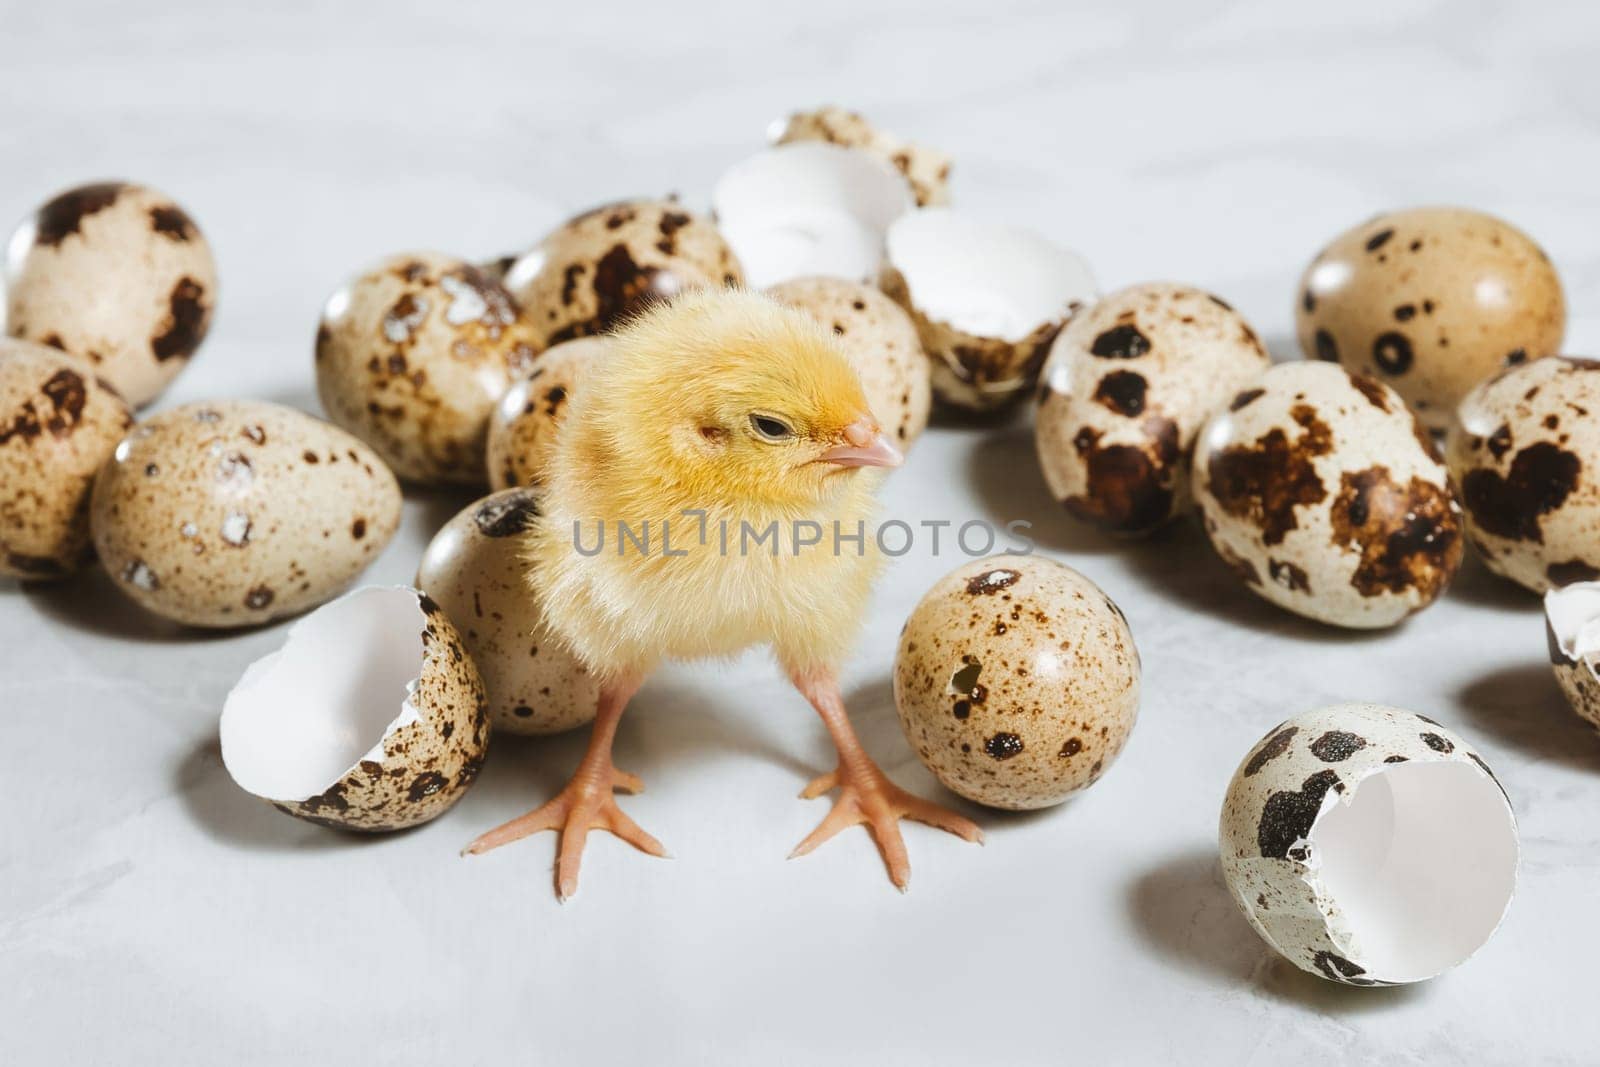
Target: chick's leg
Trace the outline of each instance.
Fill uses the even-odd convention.
[[[975,823],[936,804],[914,796],[896,786],[868,756],[850,724],[834,673],[824,670],[791,672],[791,681],[820,714],[837,749],[839,763],[834,770],[813,780],[800,795],[812,799],[837,788],[840,793],[830,814],[791,852],[791,858],[806,854],[845,828],[865,823],[877,843],[893,884],[904,891],[909,882],[910,866],[898,823],[906,818],[948,831],[969,841],[982,842],[982,832]]]
[[[587,835],[592,828],[605,830],[653,856],[667,855],[660,842],[640,828],[617,804],[612,790],[635,794],[643,788],[638,777],[616,769],[612,761],[612,748],[620,716],[643,680],[634,677],[600,689],[597,714],[586,753],[573,777],[557,796],[544,805],[486,833],[468,845],[463,854],[479,854],[544,830],[554,830],[561,834],[555,879],[558,896],[563,901],[576,894],[580,864]]]

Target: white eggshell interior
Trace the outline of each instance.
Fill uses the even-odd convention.
[[[1045,324],[1066,318],[1074,302],[1086,303],[1095,297],[1095,282],[1087,263],[1078,255],[1029,230],[975,220],[944,208],[928,208],[902,216],[889,229],[886,240],[888,260],[905,279],[913,303],[925,316],[975,336],[1017,342]]]
[[[1546,618],[1562,652],[1571,659],[1590,661],[1591,668],[1600,657],[1600,582],[1584,582],[1550,590],[1545,597]]]
[[[357,590],[305,616],[290,629],[284,646],[251,664],[226,699],[220,725],[222,756],[229,773],[243,790],[271,800],[294,803],[321,794],[364,759],[381,760],[384,738],[418,716],[410,700],[424,657],[422,631],[426,622],[415,591],[404,587],[374,587]]]
[[[860,281],[875,280],[881,267],[885,233],[891,222],[912,208],[915,203],[908,183],[891,165],[863,151],[821,142],[802,142],[773,147],[736,164],[719,178],[713,192],[713,209],[720,233],[738,256],[750,288],[763,288],[795,277],[825,275]]]
[[[1335,928],[1351,932],[1350,954],[1376,979],[1410,983],[1432,977],[1463,962],[1488,940],[1502,919],[1514,891],[1518,849],[1514,817],[1497,784],[1475,766],[1464,762],[1402,762],[1362,778],[1345,803],[1333,791],[1308,836],[1318,881],[1343,914],[1335,919]]]

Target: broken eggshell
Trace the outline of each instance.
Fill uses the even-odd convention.
[[[786,119],[773,123],[769,131],[770,140],[777,145],[808,141],[818,141],[867,151],[895,167],[910,184],[918,207],[943,205],[950,201],[948,183],[951,164],[950,156],[942,151],[908,141],[875,127],[859,113],[834,106],[827,106],[814,111],[793,113]]]
[[[486,440],[487,475],[491,487],[497,490],[519,485],[540,484],[544,478],[544,468],[554,453],[556,434],[567,409],[567,403],[581,381],[588,363],[608,349],[609,341],[603,337],[583,337],[557,344],[537,357],[528,373],[509,388],[491,413]]]
[[[887,261],[881,281],[883,290],[909,311],[931,361],[933,391],[940,400],[959,408],[979,412],[999,410],[1019,400],[1034,387],[1049,349],[1065,321],[1095,297],[1095,282],[1086,263],[1076,254],[1026,229],[981,222],[941,208],[921,210],[898,219],[890,228],[886,237]]]
[[[1591,581],[1555,588],[1546,593],[1544,601],[1551,663],[1558,683],[1573,710],[1595,728],[1600,730],[1600,581]]]
[[[599,683],[572,655],[546,623],[537,590],[530,585],[526,531],[539,514],[538,492],[528,488],[512,488],[490,495],[460,511],[434,536],[423,557],[416,579],[417,586],[438,601],[457,628],[482,674],[494,728],[521,734],[549,734],[589,723],[597,712]]]
[[[1288,960],[1314,975],[1349,985],[1383,985],[1423,981],[1462,963],[1488,940],[1500,923],[1513,895],[1518,858],[1517,828],[1509,801],[1489,767],[1460,736],[1419,714],[1374,704],[1348,702],[1305,713],[1279,725],[1251,750],[1231,780],[1220,818],[1221,865],[1232,895],[1257,933]]]
[[[914,200],[907,181],[892,165],[865,151],[810,140],[775,147],[739,162],[719,177],[713,191],[713,210],[718,226],[739,257],[751,288],[765,288],[796,277],[820,275],[859,281],[875,281],[883,261],[885,235],[891,223],[913,208]]]
[[[290,627],[284,646],[251,664],[225,700],[220,726],[222,760],[236,784],[288,814],[330,827],[369,832],[397,830],[432,820],[457,802],[477,775],[487,748],[489,729],[482,682],[455,629],[432,599],[406,587],[367,587],[329,603]]]

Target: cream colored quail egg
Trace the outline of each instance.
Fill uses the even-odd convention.
[[[538,356],[530,370],[505,393],[491,414],[486,442],[487,472],[491,488],[498,489],[543,483],[544,468],[554,454],[557,430],[566,414],[568,402],[582,380],[586,366],[606,350],[610,342],[604,337],[583,337],[560,343]]]

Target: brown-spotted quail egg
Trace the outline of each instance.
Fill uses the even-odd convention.
[[[183,368],[205,338],[216,302],[217,276],[210,247],[191,217],[165,194],[143,186],[121,182],[102,182],[69,189],[44,204],[11,236],[6,259],[6,325],[10,335],[59,348],[84,359],[132,405],[140,406],[155,398]]]
[[[1600,729],[1600,582],[1590,580],[1548,590],[1544,598],[1550,659],[1559,685],[1574,711],[1596,729]]]
[[[1567,316],[1560,278],[1543,250],[1528,236],[1505,221],[1477,211],[1448,207],[1428,207],[1382,214],[1342,234],[1318,254],[1304,273],[1297,302],[1297,333],[1306,356],[1340,362],[1352,372],[1370,375],[1394,387],[1430,428],[1447,429],[1458,402],[1471,388],[1503,367],[1551,355],[1560,348]]]
[[[89,545],[89,502],[93,478],[134,421],[126,403],[87,363],[50,347],[8,338],[0,338],[0,576],[37,580],[62,577],[75,570],[92,555]]]
[[[491,495],[465,508],[438,532],[426,550],[417,575],[417,586],[437,601],[456,626],[483,676],[494,728],[521,734],[548,734],[582,725],[595,718],[599,685],[547,626],[537,591],[529,585],[525,534],[528,524],[539,516],[538,493],[530,488],[511,488]]]
[[[806,141],[819,141],[867,151],[894,166],[910,184],[918,207],[945,205],[950,200],[948,184],[951,166],[950,155],[933,148],[907,141],[873,126],[861,114],[834,106],[828,106],[809,112],[798,112],[773,125],[771,140],[778,145]]]
[[[402,479],[422,484],[484,484],[486,429],[490,413],[505,390],[529,368],[543,345],[522,318],[517,304],[506,289],[472,264],[436,252],[395,255],[338,290],[327,302],[316,338],[316,373],[319,396],[329,418],[372,446]]]
[[[547,347],[575,338],[607,332],[652,303],[692,288],[742,285],[744,273],[732,250],[712,223],[671,200],[632,200],[598,207],[577,216],[557,228],[507,269],[504,282],[525,308],[527,320]]]
[[[94,482],[90,519],[91,533],[102,564],[124,592],[153,613],[190,625],[222,628],[254,625],[296,613],[331,598],[377,557],[398,527],[401,494],[393,474],[367,446],[338,428],[299,412],[270,403],[232,400],[186,405],[141,421],[121,442]]]
[[[1517,828],[1509,801],[1489,767],[1462,737],[1425,717],[1393,707],[1349,702],[1304,713],[1275,727],[1248,753],[1229,785],[1220,820],[1220,861],[1232,895],[1251,925],[1267,943],[1299,968],[1333,981],[1358,987],[1424,981],[1459,964],[1484,944],[1498,927],[1514,892],[1518,854]]]
[[[559,343],[537,357],[528,373],[508,389],[491,414],[486,443],[487,472],[491,488],[498,489],[543,483],[544,468],[553,456],[557,430],[567,410],[567,403],[582,379],[587,365],[606,350],[610,342],[604,337],[587,337]]]
[[[877,289],[858,282],[838,278],[813,276],[782,282],[767,291],[781,302],[805,311],[831,330],[858,374],[873,414],[902,450],[908,448],[926,427],[932,402],[929,366],[913,323],[901,307]]]
[[[915,608],[901,635],[894,668],[894,693],[902,728],[923,763],[951,790],[976,802],[1003,809],[1034,809],[1056,804],[1097,781],[1124,747],[1136,719],[1140,689],[1140,661],[1125,616],[1101,590],[1078,572],[1041,556],[998,555],[959,566],[934,585]]]
[[[1197,437],[1192,472],[1192,491],[1214,549],[1254,593],[1286,609],[1326,623],[1353,628],[1388,627],[1433,602],[1453,579],[1463,555],[1460,509],[1430,434],[1386,385],[1325,363],[1301,362],[1276,365],[1214,415]]]
[[[1448,464],[1461,493],[1468,535],[1490,569],[1536,592],[1574,582],[1600,579],[1600,361],[1557,356],[1510,368],[1476,387],[1461,403],[1447,443]]]
[[[909,311],[930,360],[934,395],[948,405],[975,412],[997,411],[1021,400],[1034,388],[1049,349],[1063,323],[1095,296],[1095,283],[1086,263],[1074,253],[1029,230],[980,222],[938,207],[908,213],[891,225],[886,238],[886,264],[881,281],[883,290]]]
[[[482,682],[454,627],[428,595],[403,587],[367,587],[331,602],[293,624],[282,647],[250,665],[225,701],[220,726],[222,757],[236,784],[290,815],[333,828],[370,832],[398,830],[434,819],[456,803],[476,778],[491,734]]]
[[[1053,494],[1078,518],[1118,534],[1145,534],[1189,508],[1188,467],[1196,434],[1209,415],[1265,371],[1271,361],[1252,328],[1228,303],[1199,289],[1172,283],[1148,283],[1120,290],[1077,314],[1058,335],[1046,365],[1035,423],[1036,444],[1043,474]]]

